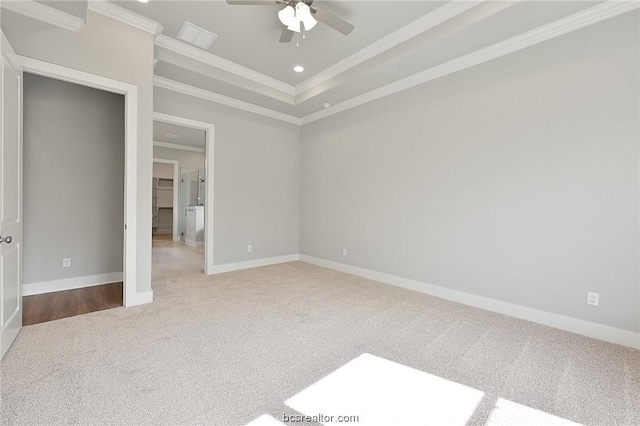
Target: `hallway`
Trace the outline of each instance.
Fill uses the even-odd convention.
[[[198,275],[203,274],[203,270],[204,248],[197,248],[191,247],[182,242],[175,242],[163,235],[154,235],[152,245],[152,280],[155,281],[173,278],[183,277],[189,275]]]

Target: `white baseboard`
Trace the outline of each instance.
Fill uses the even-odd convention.
[[[146,304],[153,302],[153,290],[148,290],[150,291],[140,293],[136,293],[132,296],[128,296],[126,299],[125,304],[126,307],[131,307]]]
[[[22,295],[27,296],[53,292],[69,290],[123,281],[123,272],[115,272],[104,274],[80,277],[29,284],[23,284],[22,289]]]
[[[640,349],[640,333],[633,332],[579,319],[543,311],[476,295],[379,272],[305,255],[299,255],[300,260],[304,262],[396,286],[471,306],[537,323],[594,338],[634,348]]]
[[[186,239],[185,242],[185,244],[190,246],[193,247],[203,247],[204,245],[204,241],[196,241],[188,239]]]
[[[228,264],[216,265],[213,268],[212,274],[215,274],[240,270],[258,267],[290,262],[300,260],[300,255],[297,254],[293,255],[288,255],[268,258],[258,259],[248,261],[232,263]]]

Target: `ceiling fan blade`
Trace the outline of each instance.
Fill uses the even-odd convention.
[[[289,30],[286,28],[284,28],[282,32],[280,37],[279,42],[284,43],[292,42],[291,41],[293,37],[294,33],[294,32]]]
[[[226,2],[230,5],[272,5],[279,4],[277,1],[273,0],[226,0]]]
[[[318,7],[314,5],[311,8],[314,18],[323,23],[329,26],[345,35],[351,34],[355,26],[334,14]]]

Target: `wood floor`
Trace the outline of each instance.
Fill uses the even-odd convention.
[[[23,297],[23,326],[31,325],[102,310],[122,306],[123,294],[123,282],[114,283],[78,289],[43,294]]]

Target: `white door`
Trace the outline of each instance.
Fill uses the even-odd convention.
[[[22,299],[21,295],[22,267],[22,186],[22,66],[4,34],[2,34],[2,46],[0,82],[0,235],[0,359],[2,358],[17,335],[22,325]]]

